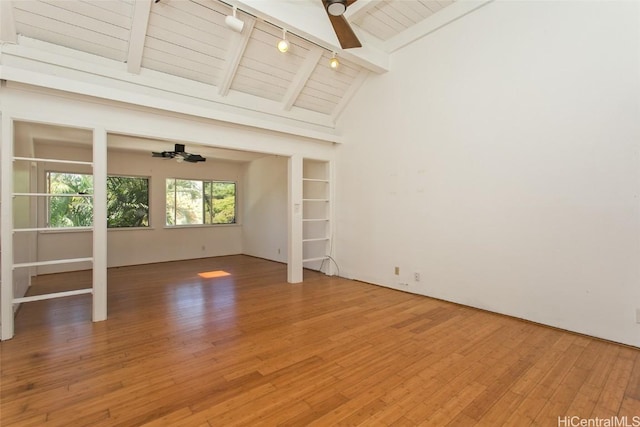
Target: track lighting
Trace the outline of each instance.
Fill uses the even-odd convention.
[[[327,0],[326,3],[327,11],[330,15],[335,16],[339,16],[343,15],[346,10],[347,5],[346,4],[346,0]]]
[[[337,69],[339,66],[339,61],[337,57],[335,52],[334,51],[332,57],[329,62],[330,68],[335,69]]]
[[[278,42],[277,47],[280,52],[285,53],[287,52],[290,46],[290,45],[286,38],[286,29],[282,29],[283,32],[282,39]]]
[[[226,16],[225,20],[225,24],[234,31],[240,33],[242,32],[244,26],[244,22],[236,17],[237,9],[234,5],[233,10],[233,15],[231,16]]]

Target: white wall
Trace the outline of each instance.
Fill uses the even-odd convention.
[[[108,150],[108,174],[117,175],[149,177],[150,183],[150,227],[145,229],[108,229],[108,267],[237,254],[242,253],[242,224],[214,226],[169,228],[165,227],[165,179],[171,178],[224,180],[236,182],[238,195],[243,194],[244,163],[220,161],[209,159],[202,163],[183,163],[151,157],[151,152],[157,148],[149,145],[149,154],[119,150]],[[74,258],[92,256],[92,232],[40,232],[38,236],[38,260]],[[91,161],[91,147],[66,146],[59,144],[44,143],[36,145],[36,158],[58,158]],[[52,171],[91,173],[86,167],[51,163],[39,163],[40,192],[45,192],[45,172]],[[73,270],[83,267],[76,265],[55,265],[39,267],[39,274]],[[43,204],[40,210],[39,221],[44,227],[45,211]],[[242,198],[238,197],[238,218],[242,217]]]
[[[281,262],[287,262],[287,240],[288,230],[287,226],[288,168],[288,158],[279,156],[272,156],[252,161],[246,168],[244,202],[243,231],[243,250],[245,254]]]
[[[635,313],[640,306],[640,33],[640,2],[568,2],[496,1],[392,55],[392,72],[370,78],[347,109],[340,124],[349,143],[339,147],[337,171],[337,233],[338,261],[344,276],[453,301],[640,347],[640,324],[636,324]],[[414,281],[413,272],[420,272],[420,282]],[[400,276],[394,276],[394,266],[400,266]]]

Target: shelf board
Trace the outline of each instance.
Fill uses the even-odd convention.
[[[312,182],[318,182],[329,183],[329,180],[323,179],[307,178],[303,178],[303,181]]]
[[[309,242],[324,241],[328,241],[329,239],[328,237],[325,237],[321,238],[314,238],[304,239],[301,241],[305,242]]]
[[[93,292],[93,288],[87,288],[89,289],[84,289],[68,291],[45,294],[25,297],[17,298],[13,298],[13,303],[20,303],[37,301],[56,298],[85,294],[89,294]]]
[[[330,220],[327,218],[323,219],[319,218],[317,219],[304,219],[301,221],[306,222],[325,222]]]
[[[323,256],[321,257],[317,257],[305,259],[302,260],[303,263],[308,262],[319,261],[328,259],[328,257],[327,256]]]
[[[89,194],[67,193],[63,194],[41,193],[13,193],[13,196],[29,196],[52,197],[93,197],[93,194]]]
[[[87,262],[92,262],[94,258],[90,257],[85,258],[76,258],[53,260],[45,261],[41,261],[21,263],[17,263],[13,265],[13,269],[17,268],[37,266],[53,265],[74,263]]]
[[[40,227],[36,228],[22,228],[14,229],[13,232],[28,232],[49,231],[56,232],[75,231],[73,232],[80,231],[93,231],[93,227]]]
[[[308,198],[306,199],[302,199],[304,203],[305,202],[329,202],[329,199],[313,198]]]

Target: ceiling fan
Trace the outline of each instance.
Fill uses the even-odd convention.
[[[175,144],[174,151],[152,152],[152,157],[161,157],[167,159],[175,159],[179,162],[184,161],[194,163],[203,162],[207,159],[198,154],[193,154],[185,152],[185,144]]]
[[[347,8],[357,0],[321,0],[338,39],[342,48],[345,49],[360,47],[362,46],[347,20],[343,15]]]

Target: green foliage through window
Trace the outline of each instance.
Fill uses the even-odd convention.
[[[212,224],[232,224],[236,222],[236,186],[235,182],[188,180],[171,178],[166,180],[166,225]]]
[[[50,196],[48,206],[48,227],[90,227],[93,223],[93,184],[92,175],[71,173],[47,172],[47,191],[51,194],[60,194],[60,196]],[[107,227],[111,228],[134,227],[147,227],[149,223],[149,178],[114,176],[108,176],[107,181]]]

